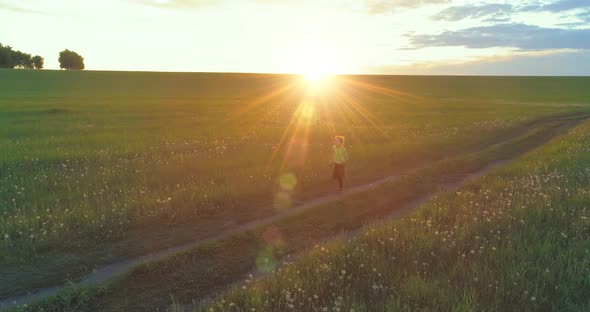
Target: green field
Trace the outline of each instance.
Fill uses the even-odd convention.
[[[272,75],[26,71],[0,71],[0,237],[0,296],[4,298],[75,279],[101,265],[222,233],[243,223],[284,212],[301,202],[331,193],[336,188],[330,179],[330,150],[333,135],[345,134],[351,158],[348,186],[360,185],[386,176],[433,164],[437,160],[456,158],[420,175],[437,177],[441,168],[459,173],[465,168],[476,167],[495,157],[513,157],[520,146],[525,146],[567,120],[582,120],[590,111],[589,78],[351,76],[338,78],[324,89],[312,90],[297,77]],[[154,297],[154,305],[170,301],[169,293],[184,301],[200,296],[198,288],[220,288],[251,267],[251,262],[230,261],[228,255],[219,254],[226,241],[194,252],[220,260],[217,273],[196,272],[192,282],[179,282],[177,287],[168,287],[158,275],[191,277],[182,265],[151,269],[115,284],[114,289],[129,289],[129,283],[152,285],[153,291],[143,298],[133,291],[99,296],[86,307],[90,310],[142,310],[131,303]],[[436,189],[437,181],[403,181],[400,194],[387,191],[353,200],[355,213],[344,218],[337,209],[315,209],[294,218],[288,235],[309,237],[284,249],[285,254],[300,250],[343,229],[352,230],[381,215],[385,209]],[[259,233],[255,231],[239,237],[238,246],[253,246],[247,251],[257,257]],[[329,220],[319,228],[297,227],[312,224],[320,215]],[[236,303],[245,304],[251,294],[235,294]],[[361,291],[354,293],[360,310],[366,294]],[[291,178],[281,191],[280,178],[286,174]],[[425,282],[415,287],[430,287],[429,276],[419,276]],[[223,273],[224,268],[241,265],[240,270]],[[477,153],[502,142],[504,147]],[[399,306],[417,307],[398,298]],[[319,287],[327,288],[316,280],[305,281]],[[212,284],[194,284],[196,279],[207,280]]]
[[[295,263],[286,265],[261,280],[245,279],[240,287],[221,296],[207,311],[584,311],[590,310],[590,212],[590,155],[590,122],[569,131],[567,136],[556,140],[515,163],[469,184],[455,193],[442,193],[406,218],[368,229],[349,241],[340,240],[324,245],[318,245]]]

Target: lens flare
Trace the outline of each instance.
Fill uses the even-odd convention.
[[[278,227],[276,226],[270,226],[263,232],[262,236],[265,242],[270,245],[276,248],[281,248],[284,246],[284,242],[282,233]]]
[[[297,179],[294,173],[286,173],[282,175],[281,175],[279,179],[279,183],[283,191],[290,191],[294,190],[297,184]]]
[[[280,192],[276,194],[274,199],[273,202],[273,206],[276,210],[280,211],[284,211],[289,209],[292,207],[293,203],[291,196],[288,192],[284,191],[280,191]]]
[[[258,253],[256,260],[256,266],[259,272],[268,273],[275,269],[278,262],[274,255],[274,249],[272,246],[268,246]]]

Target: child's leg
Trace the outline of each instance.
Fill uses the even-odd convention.
[[[343,185],[343,179],[342,177],[338,177],[339,187],[342,191]]]

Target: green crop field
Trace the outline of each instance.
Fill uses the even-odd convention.
[[[356,76],[338,77],[323,86],[309,86],[297,76],[279,75],[28,71],[0,70],[0,274],[0,300],[73,281],[101,266],[223,233],[247,222],[287,212],[303,202],[334,193],[330,160],[333,135],[345,135],[350,155],[347,187],[360,186],[381,178],[422,168],[408,179],[364,194],[341,198],[339,205],[320,206],[279,224],[288,239],[279,256],[301,251],[344,230],[355,230],[411,199],[435,191],[442,174],[461,174],[497,158],[508,159],[541,142],[541,138],[557,135],[562,126],[573,126],[590,115],[590,79],[561,77],[468,77]],[[584,128],[578,128],[565,143],[553,144],[500,174],[455,195],[441,196],[411,217],[377,229],[349,242],[336,242],[303,257],[300,262],[256,283],[256,287],[223,295],[226,303],[250,309],[282,311],[290,304],[303,311],[337,307],[364,311],[372,301],[376,307],[429,308],[441,303],[445,307],[477,308],[514,303],[525,309],[587,306],[576,291],[588,290],[588,253],[578,246],[544,243],[545,235],[558,230],[571,239],[571,244],[587,244],[587,225],[582,204],[571,204],[563,217],[561,207],[547,207],[567,190],[579,195],[586,182],[583,162]],[[139,268],[105,287],[68,300],[64,294],[41,306],[47,311],[139,311],[171,304],[171,298],[185,304],[224,288],[256,266],[256,258],[267,245],[259,241],[265,229],[255,229],[224,241],[214,242],[181,255]],[[548,264],[547,284],[561,277],[557,265],[569,267],[563,278],[572,278],[572,291],[539,289],[544,282],[522,267],[539,256],[537,251],[577,253]],[[544,245],[523,254],[499,273],[484,265],[505,265],[504,258],[518,255],[508,243],[495,245],[501,258],[478,248],[498,237],[526,246],[539,237]],[[513,194],[529,192],[519,181],[539,175],[533,200],[506,207],[508,189],[515,188]],[[494,274],[518,274],[522,280],[503,279],[491,280]],[[532,229],[513,222],[511,208],[523,221],[533,223]],[[488,223],[469,221],[485,212],[490,215]],[[454,245],[434,244],[443,236]],[[468,213],[469,201],[481,204]],[[389,241],[392,228],[402,231]],[[556,171],[563,180],[550,182]],[[501,233],[489,234],[493,224]],[[527,296],[514,293],[522,286]],[[550,232],[534,230],[545,225]],[[427,293],[430,301],[417,298]],[[554,185],[559,191],[542,189]],[[347,293],[333,292],[333,286]]]
[[[590,123],[586,123],[544,147],[516,162],[466,186],[455,193],[442,193],[408,217],[376,227],[366,229],[355,238],[316,246],[298,261],[284,266],[262,280],[244,279],[241,287],[222,295],[207,311],[586,311],[590,310],[590,194]]]

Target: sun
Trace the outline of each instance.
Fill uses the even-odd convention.
[[[301,75],[307,84],[314,85],[320,84],[326,81],[330,75],[329,73],[315,70],[311,70],[306,72],[301,73]]]
[[[334,75],[342,69],[342,63],[340,59],[341,54],[335,46],[330,45],[325,42],[306,41],[294,45],[288,58],[291,70],[290,71],[297,74],[301,77],[303,82],[307,84],[310,88],[316,89],[325,87],[330,77]]]
[[[309,71],[311,72],[304,73],[302,74],[304,79],[309,83],[317,83],[324,79],[327,75],[327,74],[322,73],[315,71]]]
[[[330,82],[332,75],[327,72],[325,72],[314,70],[309,70],[311,71],[304,72],[300,74],[301,79],[303,82],[308,93],[311,94],[315,94],[327,92],[330,86]]]
[[[325,88],[328,83],[330,79],[334,74],[333,69],[326,65],[326,63],[320,58],[309,57],[304,60],[303,64],[299,66],[298,71],[300,76],[305,84],[311,89],[315,90]]]
[[[319,84],[325,82],[327,78],[333,74],[333,68],[329,67],[329,62],[325,61],[325,56],[321,55],[313,55],[304,57],[300,60],[300,64],[298,68],[299,75],[303,77],[304,81],[308,84],[314,85]]]

